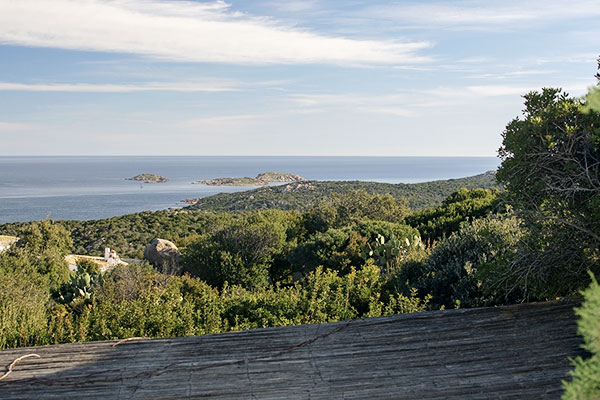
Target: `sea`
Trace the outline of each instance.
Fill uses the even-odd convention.
[[[23,222],[48,218],[56,220],[85,220],[100,219],[148,210],[154,211],[163,209],[184,207],[184,199],[204,197],[223,192],[234,192],[252,189],[252,187],[221,187],[191,184],[195,181],[223,177],[253,177],[265,171],[287,172],[300,175],[310,180],[333,181],[358,180],[391,183],[412,183],[471,176],[497,169],[501,161],[495,157],[349,157],[297,156],[292,157],[276,156],[220,156],[0,156],[0,223]],[[168,183],[154,184],[142,183],[125,179],[142,173],[150,173],[163,176],[169,179]]]

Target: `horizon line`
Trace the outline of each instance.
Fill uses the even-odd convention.
[[[156,154],[133,155],[129,154],[107,154],[103,155],[93,154],[39,154],[0,154],[0,157],[344,157],[365,158],[369,157],[386,158],[404,157],[423,158],[427,157],[436,158],[501,158],[496,155],[363,155],[356,155],[352,154],[344,155],[312,155],[308,154],[290,155],[281,154],[277,155],[247,155],[225,154],[210,155],[208,154]]]

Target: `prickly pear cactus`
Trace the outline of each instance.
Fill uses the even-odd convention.
[[[388,241],[383,235],[379,234],[373,243],[368,244],[361,249],[361,257],[366,261],[372,259],[375,265],[379,266],[383,274],[389,274],[402,263],[409,251],[413,248],[424,248],[419,236],[414,236],[412,243],[408,238],[404,238],[404,240],[395,238],[394,234],[390,230]]]
[[[70,304],[79,299],[86,300],[91,299],[95,287],[101,284],[102,280],[102,275],[99,273],[90,273],[81,271],[77,271],[71,275],[70,282],[64,284],[55,295],[55,301],[62,304]]]

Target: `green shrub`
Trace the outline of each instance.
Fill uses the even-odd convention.
[[[22,270],[9,270],[0,268],[0,349],[15,347],[45,344],[47,333],[46,307],[49,295],[47,285],[41,277]]]
[[[460,230],[441,242],[432,249],[431,254],[421,265],[415,265],[410,269],[400,271],[397,281],[401,282],[407,279],[408,283],[404,290],[406,295],[411,288],[417,288],[422,299],[431,294],[431,308],[475,307],[516,301],[524,295],[517,291],[507,293],[498,285],[496,273],[503,270],[514,254],[514,248],[522,234],[517,218],[506,218],[502,219],[487,217],[462,226]]]
[[[96,274],[100,273],[100,266],[96,263],[90,260],[86,259],[82,259],[78,261],[77,270],[83,272],[91,274]]]
[[[320,266],[324,268],[346,273],[351,265],[359,265],[364,262],[360,256],[360,250],[366,243],[367,239],[349,229],[330,229],[326,232],[318,232],[312,236],[306,241],[290,251],[288,258],[295,272],[300,272],[305,275],[313,271]]]
[[[213,286],[222,287],[225,282],[235,285],[241,285],[248,288],[263,288],[268,285],[269,277],[269,267],[274,257],[283,250],[287,237],[286,233],[288,227],[279,221],[272,222],[268,220],[270,216],[259,213],[249,217],[245,220],[237,221],[209,235],[203,235],[195,242],[184,248],[183,259],[184,270]]]
[[[333,193],[328,197],[322,200],[312,209],[303,215],[304,226],[309,234],[317,232],[324,232],[332,228],[340,228],[361,220],[374,220],[394,222],[401,222],[409,212],[408,203],[405,199],[397,200],[392,195],[386,194],[371,194],[362,189],[360,190],[351,190],[342,194],[338,193]]]
[[[72,241],[69,232],[62,226],[49,220],[44,220],[24,225],[17,233],[19,240],[8,252],[18,257],[28,257],[39,273],[47,278],[51,289],[57,289],[63,283],[69,281],[69,272],[67,264],[64,258],[70,252],[72,245]]]
[[[473,189],[469,190],[463,188],[447,197],[441,206],[416,212],[410,215],[406,219],[406,223],[418,229],[423,241],[431,243],[450,236],[454,232],[458,231],[462,222],[469,222],[475,219],[484,217],[487,215],[496,211],[499,206],[498,191],[485,189]]]
[[[581,306],[576,309],[576,313],[579,317],[578,326],[578,332],[584,339],[584,343],[583,348],[591,354],[589,358],[585,359],[579,357],[573,361],[574,370],[570,372],[571,377],[571,381],[563,381],[563,387],[565,391],[562,397],[565,400],[569,400],[600,399],[600,286],[595,278],[590,274],[592,278],[590,286],[583,292],[584,300]]]

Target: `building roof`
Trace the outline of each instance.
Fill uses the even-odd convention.
[[[110,263],[105,261],[103,257],[90,256],[82,255],[77,255],[71,254],[66,256],[65,255],[65,260],[68,264],[73,265],[77,265],[83,260],[91,261],[99,266],[102,271],[109,269],[115,266],[115,263]],[[128,263],[124,261],[120,261],[119,264],[122,265],[128,265]]]
[[[4,246],[11,245],[19,240],[19,238],[14,236],[0,235],[0,246]]]
[[[15,358],[31,353],[37,353],[41,358],[26,358],[14,367],[11,375],[0,382],[0,399],[29,399],[69,398],[100,399],[173,399],[192,398],[237,399],[400,398],[406,399],[527,398],[560,398],[561,380],[566,378],[570,365],[568,358],[583,354],[580,345],[583,341],[577,335],[572,302],[551,302],[493,308],[465,309],[418,313],[334,323],[253,330],[184,338],[130,340],[114,346],[115,341],[110,341],[5,350],[0,352],[0,366],[8,366]]]

